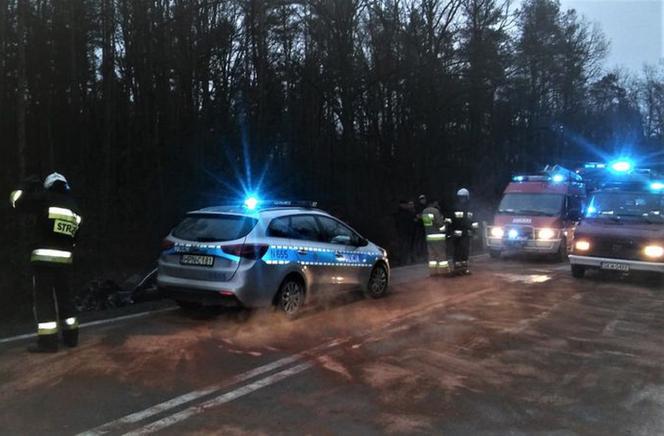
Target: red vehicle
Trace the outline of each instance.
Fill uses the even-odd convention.
[[[582,278],[588,270],[608,271],[623,274],[635,272],[649,272],[664,273],[664,180],[661,175],[654,172],[649,169],[633,168],[630,161],[615,161],[604,171],[605,178],[599,184],[598,189],[593,192],[584,219],[576,230],[574,237],[574,251],[569,255],[572,275],[577,278]]]
[[[562,260],[568,255],[574,230],[581,218],[586,196],[586,189],[581,177],[576,173],[556,165],[552,167],[547,166],[541,174],[533,175],[515,176],[505,190],[492,226],[487,227],[486,235],[487,247],[492,258],[498,258],[504,253],[527,253],[553,255]]]

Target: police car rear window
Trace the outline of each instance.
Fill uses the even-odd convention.
[[[248,234],[254,227],[257,223],[257,219],[245,216],[216,214],[196,214],[185,217],[183,221],[173,230],[172,234],[177,238],[189,241],[202,242],[213,242],[228,241],[242,238]]]

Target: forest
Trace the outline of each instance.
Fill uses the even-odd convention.
[[[66,175],[84,213],[78,264],[86,277],[149,264],[158,252],[160,239],[187,209],[237,200],[251,192],[266,198],[319,200],[321,207],[334,213],[389,250],[394,238],[392,216],[399,200],[423,193],[448,203],[458,187],[469,187],[475,201],[490,210],[513,172],[535,170],[548,162],[573,166],[585,160],[600,160],[619,152],[656,157],[664,142],[664,66],[648,66],[638,73],[607,69],[603,62],[611,44],[598,26],[553,0],[277,0],[0,0],[0,138],[3,154],[0,191],[7,194],[24,178],[56,170]],[[14,272],[26,269],[26,257],[20,249],[25,229],[5,201],[0,246],[4,300],[18,294],[28,281]]]

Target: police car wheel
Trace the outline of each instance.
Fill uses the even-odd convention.
[[[584,266],[578,265],[571,265],[571,273],[574,278],[583,278],[586,270]]]
[[[288,278],[282,285],[279,292],[277,300],[277,307],[289,318],[295,318],[300,314],[305,301],[305,293],[303,284],[300,281],[293,278]]]
[[[367,287],[367,294],[372,298],[379,298],[384,296],[387,290],[388,284],[388,276],[386,268],[382,265],[377,265],[372,271]]]

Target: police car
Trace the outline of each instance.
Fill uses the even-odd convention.
[[[577,228],[574,237],[573,252],[570,257],[572,275],[577,278],[583,277],[587,270],[604,270],[625,273],[640,271],[664,273],[664,182],[650,169],[634,168],[631,162],[622,160],[602,167],[603,175],[597,183],[598,189],[592,194],[585,217]]]
[[[386,251],[363,237],[349,226],[331,215],[317,208],[315,203],[282,201],[264,202],[249,197],[243,205],[212,207],[190,212],[164,239],[158,267],[158,286],[183,307],[190,308],[208,305],[254,308],[274,305],[289,317],[298,315],[307,301],[323,292],[362,289],[372,298],[382,297],[387,292],[390,270]]]

